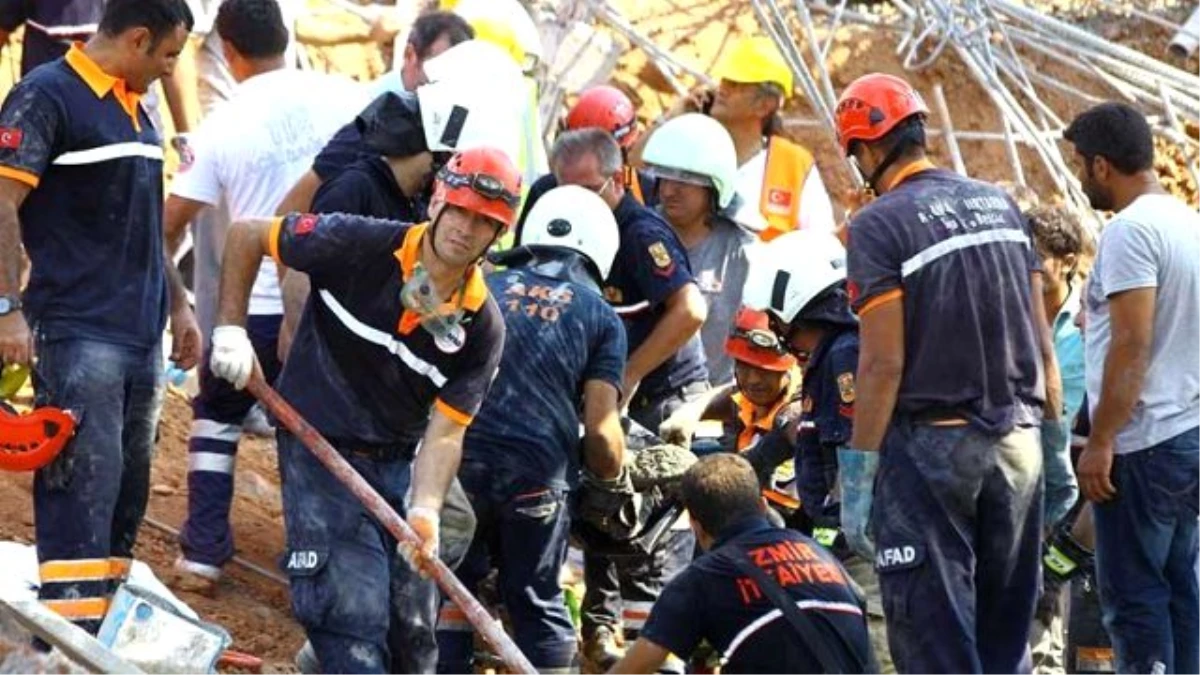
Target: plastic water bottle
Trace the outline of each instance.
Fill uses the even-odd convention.
[[[166,380],[171,386],[180,387],[187,381],[188,375],[188,371],[179,368],[174,361],[168,361],[165,371]]]

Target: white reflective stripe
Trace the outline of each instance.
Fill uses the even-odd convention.
[[[391,353],[399,357],[406,366],[431,380],[436,387],[442,388],[448,380],[437,367],[425,361],[410,351],[408,347],[390,334],[365,324],[356,318],[338,302],[328,290],[321,289],[318,295],[347,329],[362,339],[382,347]]]
[[[1030,245],[1029,237],[1024,232],[1014,229],[996,229],[955,236],[928,247],[910,258],[903,263],[901,269],[901,277],[907,277],[928,264],[944,256],[956,251],[971,247],[995,243],[1020,243],[1026,246]]]
[[[47,26],[31,20],[27,20],[26,25],[34,28],[47,35],[56,37],[75,36],[80,36],[94,34],[98,29],[98,24],[93,23],[89,24],[57,26]]]
[[[203,452],[189,452],[188,472],[208,472],[230,474],[234,473],[236,456],[217,453]]]
[[[646,622],[653,607],[654,602],[642,601],[631,601],[622,599],[622,622],[626,628],[640,630]]]
[[[99,163],[127,157],[142,157],[153,160],[163,161],[164,157],[162,148],[158,146],[139,142],[124,142],[78,151],[64,153],[53,160],[53,165],[83,165]]]
[[[782,610],[774,609],[752,622],[739,632],[731,642],[721,660],[722,666],[730,659],[742,643],[763,627],[782,616]],[[848,603],[813,600],[801,600],[794,603],[802,610],[812,609],[847,613],[862,616],[862,610],[855,605]]]
[[[223,423],[205,419],[195,419],[192,424],[190,438],[200,438],[235,443],[239,441],[242,431],[239,425]]]

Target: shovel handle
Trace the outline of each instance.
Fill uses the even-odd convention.
[[[400,542],[412,544],[420,557],[421,539],[399,515],[311,425],[265,381],[257,369],[247,384],[247,390],[257,398],[269,412],[306,446],[326,468],[358,498],[365,508]],[[536,673],[535,669],[502,628],[441,560],[435,558],[425,560],[424,568],[447,596],[462,610],[469,621],[512,673]]]

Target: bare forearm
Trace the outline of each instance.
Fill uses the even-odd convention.
[[[438,438],[431,441],[427,436],[417,457],[414,467],[412,506],[429,508],[440,512],[445,496],[450,484],[457,472],[461,459],[462,447],[461,438]]]
[[[889,426],[896,403],[904,364],[893,360],[864,357],[859,362],[856,380],[855,416],[850,446],[860,450],[878,450]]]
[[[236,221],[231,227],[227,236],[222,260],[217,325],[245,325],[247,310],[252,287],[263,258],[267,252],[265,242],[271,221],[263,220]]]
[[[180,272],[176,266],[169,251],[164,249],[164,267],[168,288],[170,307],[171,311],[175,311],[188,306],[187,291]]]
[[[609,384],[596,381],[590,381],[585,384],[583,458],[585,466],[596,476],[602,479],[613,479],[619,475],[624,458],[625,447],[623,430],[621,426],[618,405],[619,394],[617,388]]]
[[[20,290],[21,262],[21,250],[20,227],[16,208],[12,203],[0,202],[0,294],[7,295],[17,294]]]
[[[317,189],[321,186],[322,182],[315,172],[308,170],[289,191],[276,210],[276,215],[286,215],[293,212],[306,212],[310,210]]]
[[[1141,394],[1147,369],[1149,364],[1150,344],[1139,340],[1123,339],[1114,329],[1114,337],[1104,364],[1101,395],[1094,412],[1089,436],[1106,445],[1112,443],[1120,429],[1126,425],[1131,417]]]
[[[625,380],[628,386],[639,382],[682,348],[702,326],[705,318],[705,308],[701,297],[697,308],[690,300],[681,300],[678,304],[667,311],[647,338],[630,356],[627,362]]]
[[[1036,272],[1031,275],[1031,313],[1034,330],[1038,338],[1043,365],[1045,388],[1045,398],[1044,414],[1047,420],[1058,420],[1063,414],[1063,396],[1062,381],[1054,348],[1053,333],[1045,311],[1044,302],[1042,273]]]

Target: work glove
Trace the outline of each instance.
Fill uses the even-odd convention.
[[[636,534],[641,496],[635,492],[630,475],[629,466],[625,464],[616,478],[604,479],[597,477],[585,468],[582,473],[581,482],[581,498],[579,504],[579,517],[614,539],[626,539]]]
[[[440,519],[438,511],[427,507],[415,506],[407,510],[406,521],[421,540],[419,550],[415,544],[408,542],[400,542],[396,548],[399,554],[418,574],[423,579],[428,579],[431,573],[431,562],[438,559],[439,543],[439,531]]]
[[[210,359],[210,367],[214,375],[231,383],[239,391],[244,388],[254,370],[255,354],[253,346],[244,327],[232,325],[222,325],[215,328],[212,334],[212,353]]]
[[[842,531],[851,549],[859,555],[869,560],[874,559],[874,546],[868,533],[868,528],[872,504],[874,480],[878,469],[879,453],[848,448],[839,448],[838,453],[839,484],[841,493],[841,519]]]

